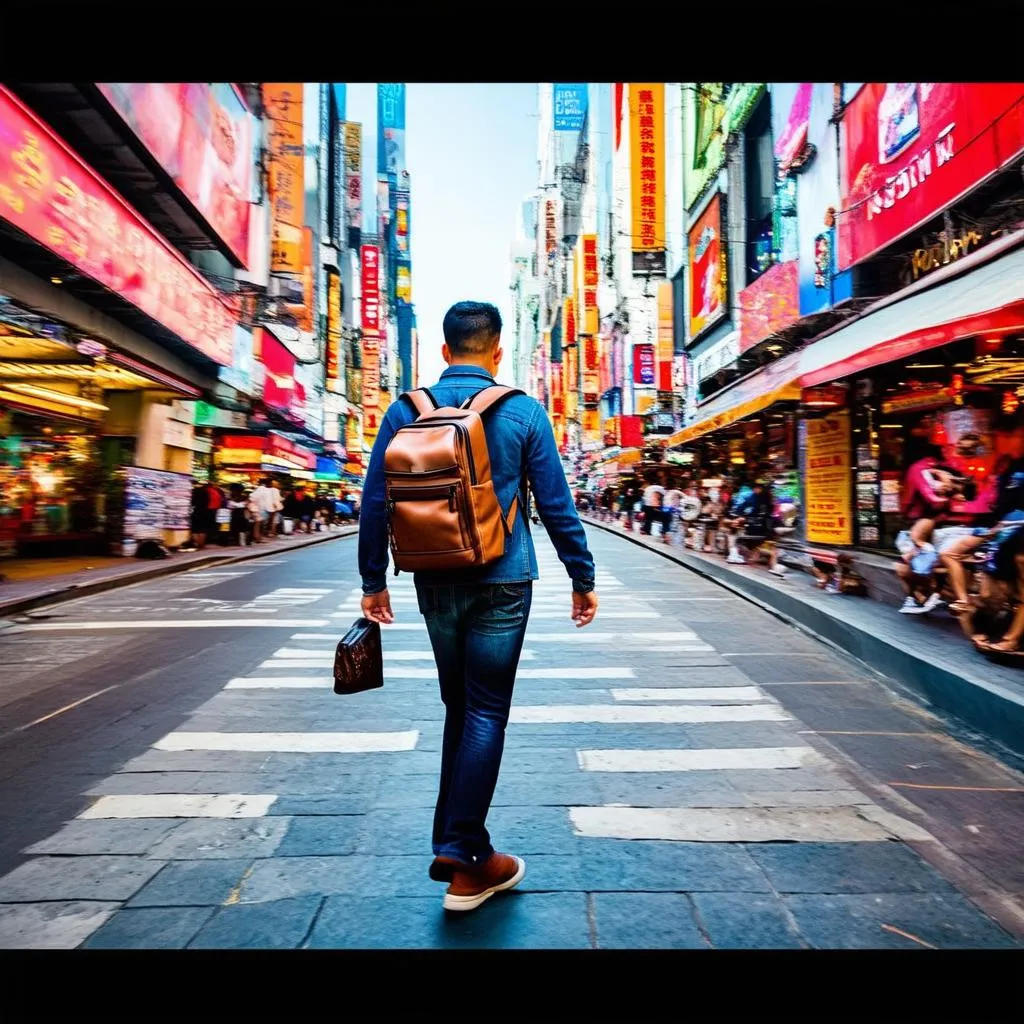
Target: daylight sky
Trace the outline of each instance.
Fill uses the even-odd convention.
[[[443,368],[441,323],[448,306],[467,297],[496,303],[506,324],[506,371],[511,363],[510,249],[522,203],[537,181],[537,86],[533,84],[411,84],[407,86],[406,133],[406,161],[411,180],[410,216],[413,300],[416,308],[420,350],[420,384],[432,384]],[[363,123],[365,223],[376,222],[376,84],[348,84],[346,119]],[[511,380],[502,372],[503,383]]]

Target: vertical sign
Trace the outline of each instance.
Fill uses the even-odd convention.
[[[405,115],[406,99],[404,83],[378,83],[378,124],[380,132],[378,142],[378,172],[398,177],[405,168]]]
[[[583,288],[582,333],[586,335],[598,335],[598,311],[597,292],[599,280],[597,245],[597,234],[585,234],[583,238]]]
[[[553,106],[554,120],[553,127],[555,131],[578,132],[582,130],[587,109],[587,92],[588,88],[586,83],[553,83]]]
[[[657,256],[634,255],[634,272],[665,271],[665,167],[664,124],[664,83],[634,83],[629,86],[631,191],[632,203],[632,249],[634,254],[661,254]]]
[[[656,380],[655,365],[656,367],[654,346],[650,344],[639,344],[634,346],[633,351],[634,370],[633,379],[634,384],[646,387],[654,386]]]
[[[372,245],[363,245],[360,252],[361,264],[361,288],[362,296],[361,319],[363,331],[376,333],[380,331],[379,247]]]
[[[410,195],[408,190],[399,189],[396,196],[396,219],[395,230],[396,248],[399,258],[409,258],[409,205]]]
[[[362,151],[362,124],[353,122],[344,122],[345,180],[346,208],[349,228],[361,231],[362,225],[363,196],[361,167]]]
[[[314,331],[314,289],[313,228],[303,227],[301,231],[299,270],[301,281],[301,301],[283,303],[285,310],[295,318],[297,329],[308,334]]]
[[[270,272],[275,273],[301,273],[302,230],[304,219],[304,149],[303,126],[303,83],[263,84],[263,99],[267,117],[269,188],[271,211],[271,249]]]
[[[341,281],[340,274],[328,269],[327,298],[326,364],[327,389],[335,393],[343,393],[341,366],[342,325]]]
[[[657,297],[658,320],[657,335],[657,360],[658,364],[657,385],[658,390],[664,392],[673,392],[674,325],[673,320],[673,286],[670,281],[659,283]]]
[[[806,421],[806,457],[805,478],[807,513],[806,537],[809,542],[848,545],[853,544],[851,506],[851,440],[849,411],[843,410],[821,418]]]

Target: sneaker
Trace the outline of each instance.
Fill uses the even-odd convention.
[[[519,884],[525,875],[526,864],[520,857],[494,852],[480,870],[474,872],[456,871],[443,899],[444,909],[451,911],[467,911],[475,909],[497,892],[508,890]]]
[[[920,604],[912,597],[908,595],[905,600],[899,611],[903,614],[923,614],[926,610],[924,605]]]
[[[728,564],[735,564],[739,565],[746,564],[742,556],[734,552],[730,552],[728,555],[726,560]]]
[[[945,603],[938,592],[933,592],[928,598],[922,607],[925,613],[930,612],[940,605]]]
[[[769,569],[769,572],[780,578],[785,578],[788,574],[788,573],[785,567],[777,564],[776,566]]]

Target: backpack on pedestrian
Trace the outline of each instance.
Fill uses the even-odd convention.
[[[459,407],[440,407],[426,387],[405,393],[402,397],[417,412],[417,420],[397,429],[383,456],[390,545],[396,571],[453,570],[482,566],[503,557],[520,503],[517,493],[507,513],[501,509],[493,484],[483,418],[505,400],[524,391],[500,385],[487,386]]]

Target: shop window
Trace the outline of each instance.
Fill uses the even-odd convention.
[[[774,262],[774,222],[776,179],[776,170],[771,131],[769,99],[765,98],[759,105],[749,123],[746,136],[745,178],[747,234],[747,253],[746,284],[750,284],[763,274]]]

